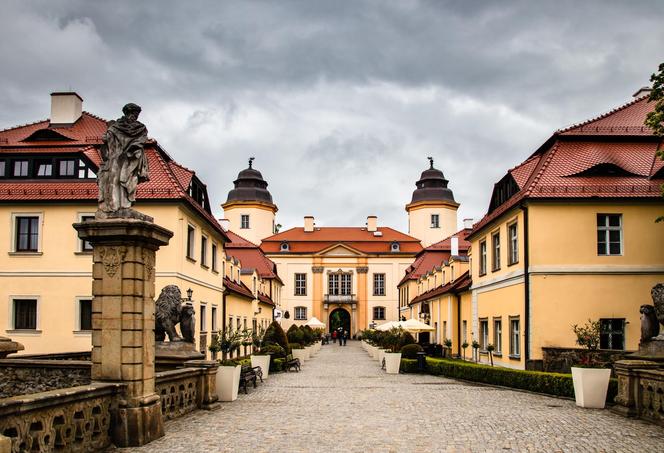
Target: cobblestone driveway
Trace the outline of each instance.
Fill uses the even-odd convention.
[[[199,411],[186,417],[166,423],[166,437],[141,448],[128,451],[155,452],[342,452],[484,452],[488,451],[589,452],[664,452],[664,429],[638,421],[625,419],[604,410],[578,409],[572,401],[489,387],[471,385],[438,377],[422,375],[386,375],[356,342],[349,342],[345,348],[337,345],[324,346],[316,357],[304,363],[301,373],[273,374],[265,383],[232,403],[224,403],[220,410],[212,412]]]

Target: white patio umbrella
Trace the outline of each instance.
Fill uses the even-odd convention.
[[[412,318],[405,321],[399,323],[402,328],[412,333],[427,332],[435,330],[435,328],[418,320]]]
[[[376,327],[376,330],[381,331],[387,331],[393,328],[397,328],[400,327],[401,322],[397,321],[389,321],[387,322],[382,324]]]
[[[322,322],[315,317],[312,317],[304,324],[310,327],[315,329],[320,328],[325,328],[326,324]]]

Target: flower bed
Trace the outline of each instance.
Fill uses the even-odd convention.
[[[450,359],[440,359],[427,357],[427,373],[452,378],[519,389],[556,396],[574,398],[574,389],[571,374],[565,374],[520,370],[501,367],[497,367]],[[402,359],[401,366],[401,371],[407,373],[417,372],[417,360]],[[617,393],[617,379],[611,379],[607,395],[607,402],[612,402]]]

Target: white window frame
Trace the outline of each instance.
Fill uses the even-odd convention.
[[[434,229],[435,228],[440,228],[440,215],[438,214],[431,214],[430,217],[430,228]]]
[[[509,317],[510,333],[510,357],[516,358],[520,358],[520,332],[521,328],[520,323],[520,317]],[[517,322],[516,323],[517,327],[516,332],[514,329],[513,323]]]
[[[250,215],[248,214],[241,214],[241,222],[240,229],[250,229]],[[245,222],[246,219],[246,224]]]
[[[488,318],[484,318],[479,320],[480,336],[480,349],[484,351],[489,343],[489,322]]]
[[[200,302],[199,305],[199,309],[200,323],[199,325],[200,329],[200,333],[204,333],[207,332],[207,302]]]
[[[36,295],[11,295],[9,297],[8,310],[9,314],[7,322],[7,332],[17,335],[41,335],[41,318],[40,314],[41,310],[41,297]],[[29,300],[31,299],[36,300],[36,329],[16,329],[14,323],[15,308],[14,303],[15,300]]]
[[[207,267],[208,253],[208,245],[210,241],[208,235],[204,234],[201,235],[200,252],[201,255],[200,260],[200,265],[206,267]]]
[[[10,254],[27,255],[43,254],[43,223],[44,212],[12,212],[11,216],[10,241]],[[16,245],[17,240],[16,236],[18,233],[16,226],[18,217],[38,217],[38,241],[37,239],[38,246],[37,251],[16,251]]]
[[[479,241],[479,275],[481,276],[486,275],[487,271],[487,243],[486,238]]]
[[[519,259],[518,234],[518,224],[517,221],[507,224],[508,248],[508,265],[512,265],[518,263]]]
[[[92,333],[92,329],[88,330],[83,330],[81,327],[81,312],[80,307],[81,301],[86,300],[91,300],[91,310],[92,308],[93,300],[93,296],[75,296],[75,305],[74,310],[75,314],[74,325],[74,333],[78,335],[81,334],[88,335]],[[92,328],[92,322],[91,325]]]
[[[307,294],[307,274],[305,273],[294,273],[294,296],[306,296]],[[302,283],[302,285],[298,286],[298,276],[304,276],[303,281],[302,279],[299,283]],[[303,290],[302,292],[298,292],[299,287]]]
[[[186,252],[186,257],[190,260],[195,261],[196,241],[196,230],[197,230],[195,226],[188,222],[187,221],[187,226],[185,242]],[[192,236],[191,241],[189,241],[190,228],[193,233]]]
[[[307,307],[305,306],[298,306],[294,307],[294,320],[307,320]],[[302,310],[304,314],[302,316]]]
[[[598,256],[622,256],[624,252],[623,217],[622,213],[597,213],[597,230],[598,236],[600,232],[604,233],[605,245],[605,253],[596,252]],[[611,242],[609,242],[611,231],[618,231],[620,236],[619,240],[620,246],[620,252],[616,254],[612,254],[610,251],[610,246]],[[618,216],[619,222],[619,226],[608,226],[608,220],[609,216]],[[599,225],[600,216],[604,217],[605,221],[604,225]],[[596,244],[599,248],[599,237]]]
[[[373,296],[386,296],[386,273],[373,273]],[[380,280],[382,276],[382,281]]]
[[[78,238],[77,242],[78,244],[77,249],[77,253],[81,253],[88,254],[92,253],[92,249],[87,250],[84,247],[85,240]],[[80,223],[84,222],[84,218],[86,217],[90,217],[94,218],[96,213],[92,212],[80,212],[78,213],[77,214],[78,222]]]
[[[211,306],[211,326],[212,332],[217,332],[218,330],[218,323],[217,319],[218,311],[218,306],[214,304],[212,305]]]
[[[502,318],[493,318],[494,338],[494,347],[497,354],[502,354]]]
[[[501,269],[501,244],[500,229],[491,233],[492,257],[492,273]]]
[[[218,272],[218,246],[216,242],[212,241],[211,246],[211,270],[214,272]]]
[[[385,320],[386,318],[386,307],[384,306],[374,306],[372,310],[373,320]],[[383,313],[383,315],[382,317],[378,317],[376,316],[377,312],[378,309],[382,309]]]
[[[462,332],[463,342],[467,342],[468,338],[468,334],[467,325],[468,325],[467,320],[463,320],[462,323]]]

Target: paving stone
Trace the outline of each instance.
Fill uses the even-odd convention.
[[[302,372],[270,374],[270,378],[232,403],[223,403],[221,409],[213,412],[199,411],[166,423],[166,436],[144,447],[125,450],[140,452],[331,452],[546,452],[627,452],[644,453],[664,451],[664,429],[641,421],[623,418],[608,411],[577,408],[573,401],[505,389],[474,385],[430,375],[386,375],[360,346],[359,342],[349,341],[346,347],[335,345],[323,346],[317,356],[303,363]]]

